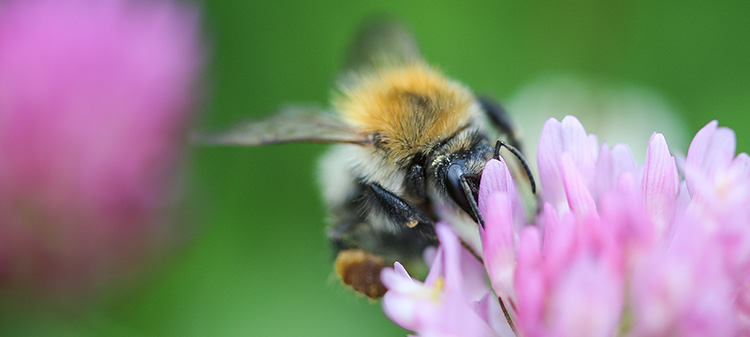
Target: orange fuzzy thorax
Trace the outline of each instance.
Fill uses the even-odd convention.
[[[378,134],[381,145],[388,151],[390,159],[398,161],[416,152],[425,152],[437,143],[455,134],[471,120],[470,106],[476,101],[473,94],[459,83],[448,79],[440,73],[421,63],[416,63],[404,66],[386,66],[368,73],[357,75],[354,86],[342,87],[341,94],[334,98],[334,106],[346,122],[365,132]]]

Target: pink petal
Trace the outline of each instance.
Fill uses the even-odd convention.
[[[560,163],[562,178],[569,207],[572,212],[581,218],[596,214],[596,205],[591,195],[572,158],[568,153],[563,153],[560,159]]]
[[[738,154],[733,161],[730,168],[734,172],[736,172],[735,175],[739,181],[746,181],[750,180],[750,157],[747,153],[743,153]]]
[[[543,254],[545,261],[545,274],[553,278],[567,269],[571,260],[578,248],[578,231],[576,217],[570,213],[565,214],[559,220],[557,214],[551,205],[545,204],[544,208],[545,220],[543,250]]]
[[[482,237],[483,253],[484,262],[493,288],[499,297],[510,298],[513,296],[513,274],[515,267],[515,248],[513,226],[510,208],[510,201],[508,197],[505,193],[500,192],[490,195],[490,203],[495,206],[491,208],[485,213],[485,230]]]
[[[625,172],[630,172],[634,171],[636,167],[636,163],[632,153],[629,147],[624,144],[619,143],[614,145],[612,149],[611,153],[613,160],[614,166],[613,164],[615,174],[614,178],[618,177],[620,173]]]
[[[400,262],[396,261],[394,265],[393,269],[386,268],[385,267],[381,273],[381,281],[386,285],[390,284],[395,285],[403,280],[407,280],[414,284],[414,280],[410,276],[404,267]]]
[[[486,164],[481,177],[479,192],[479,207],[482,214],[486,213],[488,205],[487,201],[490,195],[498,192],[502,192],[510,194],[517,194],[513,183],[513,179],[505,163],[501,160],[492,159]]]
[[[595,191],[594,199],[598,200],[603,195],[615,188],[619,175],[625,172],[635,172],[636,168],[636,164],[629,147],[626,145],[617,143],[610,149],[606,144],[602,144],[600,150],[596,166]]]
[[[460,293],[460,297],[466,300],[466,302],[478,300],[484,295],[489,288],[486,282],[485,271],[482,264],[462,246],[457,236],[450,226],[439,222],[436,226],[436,232],[444,252],[443,256],[444,260],[444,274],[446,287],[450,286],[455,292]]]
[[[566,246],[571,241],[566,239],[560,239],[567,231],[564,229],[559,228],[561,225],[556,211],[552,205],[548,203],[544,203],[543,207],[544,231],[543,254],[545,258],[555,256],[559,256],[561,252],[567,250],[559,248]]]
[[[693,139],[688,150],[688,154],[686,160],[686,180],[688,188],[691,194],[695,194],[706,181],[712,181],[714,176],[718,171],[722,171],[729,167],[735,155],[736,143],[734,131],[730,129],[722,127],[718,127],[718,122],[714,120],[709,123],[700,130]]]
[[[433,298],[422,296],[412,296],[408,298],[396,297],[399,292],[389,297],[391,290],[384,296],[384,308],[390,313],[399,314],[403,316],[388,316],[403,327],[417,332],[421,335],[449,335],[464,334],[474,336],[497,336],[496,332],[490,327],[489,322],[483,320],[472,308],[472,303],[485,297],[489,291],[486,281],[483,266],[461,246],[458,238],[449,225],[438,222],[436,226],[436,231],[441,244],[429,276],[426,283],[433,293]],[[393,308],[392,305],[402,305],[411,311],[405,313]],[[441,276],[435,270],[443,271]],[[442,278],[443,283],[436,282]],[[435,290],[439,296],[435,297]],[[415,317],[409,316],[414,313]]]
[[[675,202],[678,194],[679,180],[674,158],[670,154],[669,149],[663,135],[656,133],[651,137],[648,149],[642,182],[643,199],[648,213],[658,232],[664,233],[672,222],[674,218]]]
[[[554,118],[550,118],[544,125],[539,140],[537,154],[537,160],[539,172],[539,179],[545,200],[556,206],[561,204],[565,204],[565,198],[563,185],[559,168],[558,159],[563,150],[562,133],[562,124]]]
[[[445,273],[445,247],[441,244],[437,249],[433,260],[430,266],[429,272],[425,279],[425,283],[430,285],[434,284],[444,277]]]
[[[483,216],[488,213],[489,209],[496,206],[488,201],[491,194],[498,192],[504,192],[506,196],[510,196],[511,208],[507,211],[512,216],[514,228],[520,228],[524,223],[526,216],[520,197],[513,182],[513,178],[508,168],[504,162],[500,160],[490,160],[486,165],[482,174],[479,191],[478,205]]]
[[[551,336],[613,336],[618,332],[620,318],[623,308],[621,281],[616,273],[612,272],[611,266],[598,264],[586,256],[581,256],[575,260],[562,278],[549,281],[556,287],[553,297],[549,299],[547,313]]]
[[[539,176],[545,201],[552,203],[559,211],[565,207],[564,188],[562,182],[560,168],[560,157],[567,152],[572,158],[583,178],[585,186],[593,186],[595,177],[594,173],[597,153],[598,149],[596,137],[587,135],[585,130],[579,121],[574,117],[566,116],[561,123],[554,119],[548,120],[543,128],[538,147],[537,158],[539,169]]]
[[[610,227],[611,233],[625,251],[631,254],[638,253],[634,250],[641,246],[651,247],[656,236],[656,231],[645,210],[645,206],[642,199],[642,189],[633,173],[625,171],[619,178],[615,189],[611,191],[600,200],[599,206],[601,221]]]
[[[583,126],[578,119],[572,116],[567,116],[562,119],[563,152],[571,153],[570,154],[577,166],[580,173],[588,180],[593,179],[597,150],[598,152],[596,137],[592,135],[587,134]]]
[[[384,296],[382,303],[384,312],[389,318],[403,327],[411,327],[416,324],[420,302],[415,300],[412,295],[423,291],[424,287],[421,283],[413,280],[399,262],[396,262],[393,269],[389,268],[384,268],[381,272],[381,280],[388,291]]]
[[[544,324],[544,309],[546,302],[547,293],[545,276],[543,270],[543,261],[541,251],[541,240],[538,229],[531,226],[527,226],[522,229],[520,236],[517,265],[514,281],[517,297],[517,326],[524,334],[521,335],[537,336]]]
[[[663,336],[734,336],[737,321],[733,311],[733,297],[731,283],[722,270],[719,256],[721,247],[717,245],[702,226],[689,219],[682,219],[680,228],[669,250],[655,250],[640,264],[634,270],[631,283],[631,291],[634,319],[634,335]]]
[[[611,153],[612,151],[607,144],[601,144],[596,166],[596,177],[595,175],[596,193],[595,198],[598,199],[602,195],[613,188],[615,184],[617,174],[614,167],[614,161]]]

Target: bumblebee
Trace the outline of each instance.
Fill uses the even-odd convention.
[[[387,291],[379,281],[380,269],[394,261],[420,260],[426,247],[437,244],[434,226],[436,221],[449,220],[470,249],[479,251],[477,223],[483,223],[477,205],[479,181],[484,165],[496,155],[504,142],[494,143],[492,135],[504,135],[509,149],[525,164],[518,150],[518,133],[505,111],[491,100],[477,97],[462,84],[447,77],[424,62],[412,35],[400,25],[382,21],[365,26],[353,44],[345,69],[340,76],[330,110],[303,106],[287,106],[268,118],[247,122],[223,132],[199,136],[202,143],[251,146],[296,142],[314,142],[336,144],[320,161],[320,173],[324,199],[332,219],[327,235],[336,255],[335,271],[344,284],[371,298],[378,298]]]

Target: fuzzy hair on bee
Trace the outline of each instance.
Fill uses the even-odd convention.
[[[479,253],[478,226],[482,221],[477,205],[479,182],[484,165],[499,154],[500,147],[505,146],[525,164],[520,152],[516,129],[504,109],[492,100],[475,96],[471,90],[428,65],[421,56],[412,35],[400,25],[388,20],[365,25],[355,40],[329,109],[320,109],[302,105],[287,106],[268,118],[246,122],[223,132],[198,135],[198,141],[203,143],[251,146],[296,142],[314,142],[335,144],[321,160],[319,168],[324,199],[330,215],[329,239],[336,257],[333,269],[343,283],[371,298],[381,297],[387,291],[379,281],[380,269],[396,260],[407,263],[420,260],[426,247],[437,244],[434,226],[437,221],[446,220],[455,228],[467,247]],[[508,142],[496,141],[501,134]]]

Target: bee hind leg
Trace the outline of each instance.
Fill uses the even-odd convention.
[[[335,226],[329,229],[328,237],[336,256],[334,268],[338,277],[343,283],[357,292],[373,299],[382,297],[386,290],[380,280],[380,272],[385,266],[390,265],[395,261],[410,263],[421,259],[424,249],[429,245],[437,243],[433,222],[426,214],[398,196],[376,184],[360,184],[360,193],[353,197]],[[373,218],[366,214],[377,214]]]
[[[355,213],[349,213],[347,217],[339,220],[338,224],[330,228],[327,235],[333,251],[335,255],[334,270],[337,277],[343,284],[358,293],[366,296],[374,300],[382,297],[387,290],[380,280],[380,272],[386,266],[385,259],[377,253],[371,252],[377,243],[372,239],[378,237],[371,226]]]
[[[350,287],[357,292],[367,296],[372,299],[377,299],[383,296],[387,290],[380,280],[380,274],[385,265],[383,257],[365,251],[360,249],[346,249],[338,252],[334,266],[336,274],[344,284]]]
[[[337,253],[343,250],[347,249],[352,248],[353,244],[348,241],[351,241],[347,239],[347,234],[352,232],[358,221],[351,219],[349,220],[345,220],[334,226],[328,231],[327,237],[329,241],[334,252]]]

